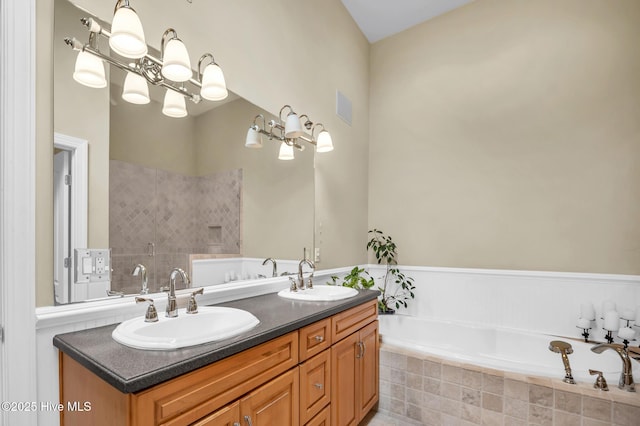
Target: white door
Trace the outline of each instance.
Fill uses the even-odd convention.
[[[55,248],[54,253],[54,294],[56,303],[69,303],[70,279],[70,264],[71,259],[70,246],[70,186],[68,181],[70,174],[70,152],[64,150],[54,155],[54,244]]]

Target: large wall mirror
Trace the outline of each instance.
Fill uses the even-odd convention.
[[[297,152],[294,161],[278,161],[279,143],[265,139],[263,149],[254,150],[243,147],[247,131],[256,115],[275,116],[232,93],[224,102],[204,101],[197,105],[187,102],[188,117],[170,118],[161,113],[164,89],[149,85],[151,102],[145,105],[130,104],[121,98],[124,71],[107,66],[108,87],[101,89],[86,88],[72,79],[77,53],[63,43],[64,37],[75,37],[84,43],[88,38],[88,32],[79,19],[91,15],[65,0],[55,0],[53,53],[54,61],[54,129],[58,139],[75,141],[89,152],[83,158],[72,143],[56,142],[55,150],[57,179],[54,262],[57,286],[71,285],[67,292],[56,290],[55,303],[66,303],[104,295],[74,291],[74,248],[111,250],[111,275],[108,290],[129,294],[138,292],[140,279],[133,276],[132,271],[137,264],[145,264],[151,293],[166,285],[171,268],[178,267],[188,269],[193,256],[210,257],[239,256],[247,258],[301,259],[304,247],[312,249],[314,234],[314,149]],[[84,161],[86,189],[86,220],[74,210],[74,192],[65,189],[64,175],[80,165]],[[86,247],[78,247],[77,231],[72,231],[79,222],[86,233]],[[75,175],[70,180],[73,187]]]

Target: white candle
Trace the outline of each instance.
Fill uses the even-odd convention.
[[[619,317],[617,312],[615,311],[609,311],[604,314],[604,329],[610,331],[617,331],[619,328]]]
[[[622,311],[622,315],[620,316],[625,320],[633,321],[636,317],[636,312],[632,309],[626,309]]]
[[[618,332],[618,336],[622,339],[628,340],[632,340],[635,336],[635,332],[632,328],[628,327],[622,327]]]
[[[607,312],[612,311],[616,311],[616,307],[615,302],[614,302],[611,300],[605,300],[602,304],[602,316],[604,319],[604,316]]]
[[[584,303],[582,304],[581,305],[581,313],[580,317],[586,319],[590,320],[594,320],[595,318],[595,311],[594,307],[592,303]]]
[[[585,318],[579,318],[577,323],[577,327],[583,329],[590,329],[591,327],[591,322],[589,319]]]

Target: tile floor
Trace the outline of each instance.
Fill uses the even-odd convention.
[[[362,421],[358,426],[410,426],[418,426],[422,424],[418,422],[412,423],[408,423],[407,420],[399,420],[392,417],[386,414],[381,412],[371,411]]]

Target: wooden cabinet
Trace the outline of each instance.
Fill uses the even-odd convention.
[[[356,425],[378,400],[378,334],[376,301],[373,300],[191,372],[136,393],[121,393],[64,353],[60,354],[61,401],[66,407],[68,401],[92,401],[91,412],[62,411],[60,424],[67,425],[175,426],[179,425],[212,426],[331,426]]]
[[[193,424],[192,426],[235,426],[243,424],[247,426],[269,426],[273,425],[290,426],[298,425],[298,409],[299,405],[298,398],[298,375],[296,369],[293,369],[253,391],[241,399],[207,416],[203,419]]]
[[[331,421],[333,425],[346,426],[355,426],[362,420],[367,413],[378,402],[378,380],[379,376],[378,367],[379,362],[378,321],[373,321],[334,345],[331,350],[332,386]]]

